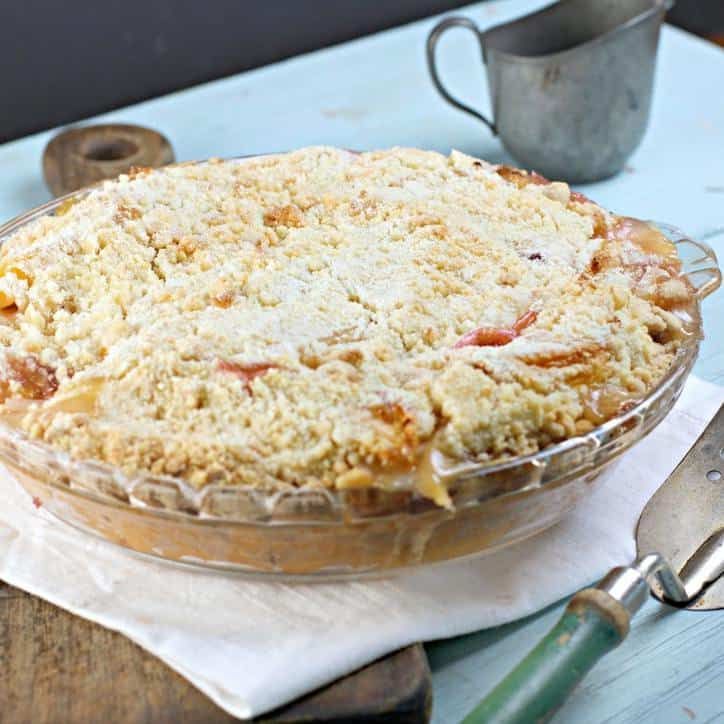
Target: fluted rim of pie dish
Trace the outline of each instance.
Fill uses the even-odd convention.
[[[112,505],[125,505],[156,515],[184,520],[262,525],[349,524],[357,520],[426,514],[434,511],[451,514],[417,493],[403,475],[396,484],[354,490],[338,490],[315,486],[296,487],[285,483],[272,491],[247,485],[231,486],[209,485],[197,490],[182,479],[145,473],[125,473],[117,466],[93,460],[78,460],[46,443],[28,438],[22,431],[0,421],[0,462],[46,484],[85,498]],[[676,245],[682,262],[682,274],[694,291],[694,331],[683,341],[669,369],[657,384],[630,408],[583,435],[571,437],[534,453],[484,463],[460,461],[448,478],[448,488],[454,509],[480,506],[505,496],[523,496],[533,490],[557,487],[582,476],[596,473],[652,430],[673,407],[694,364],[703,335],[700,302],[720,285],[722,277],[715,254],[706,244],[692,239],[673,226],[649,221]],[[0,244],[18,229],[42,216],[51,214],[69,200],[84,197],[100,183],[47,202],[0,226]],[[243,161],[250,156],[226,160]]]

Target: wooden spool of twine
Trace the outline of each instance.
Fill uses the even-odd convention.
[[[43,154],[43,168],[45,181],[50,191],[56,196],[63,195],[105,179],[110,179],[127,172],[133,167],[158,167],[174,162],[174,152],[166,137],[154,130],[139,126],[124,124],[104,124],[69,129],[58,134],[47,145]]]

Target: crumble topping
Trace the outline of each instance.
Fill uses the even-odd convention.
[[[593,428],[652,387],[668,368],[686,330],[678,311],[692,301],[672,244],[648,225],[608,213],[564,184],[462,155],[400,149],[359,154],[324,147],[253,159],[178,166],[120,177],[15,233],[0,250],[0,411],[29,434],[79,458],[110,462],[126,470],[181,477],[192,485],[367,487],[406,473],[413,486],[431,448],[451,460],[484,462],[531,452]],[[444,487],[425,480],[417,489],[442,504],[449,502]]]

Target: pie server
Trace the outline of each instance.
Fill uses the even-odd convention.
[[[574,595],[558,623],[528,655],[464,720],[463,724],[522,724],[545,722],[552,717],[576,685],[603,655],[615,648],[628,634],[631,617],[644,605],[650,592],[663,602],[677,607],[701,610],[724,608],[724,423],[724,404],[683,460],[648,502],[639,519],[636,536],[638,557],[631,565],[614,568],[595,587],[583,590]]]

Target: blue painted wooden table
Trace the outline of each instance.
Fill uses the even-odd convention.
[[[405,145],[448,151],[452,147],[495,161],[511,161],[483,126],[450,108],[436,95],[427,77],[423,52],[425,36],[435,20],[428,20],[108,114],[101,119],[155,126],[169,136],[180,160],[256,153],[322,143],[360,149]],[[624,214],[666,221],[713,245],[724,258],[724,53],[716,47],[668,27],[662,35],[656,91],[649,132],[624,173],[611,180],[586,187],[585,192],[605,206]],[[561,724],[612,722],[724,722],[724,613],[672,612],[651,602],[638,616],[629,639],[594,670],[555,721]],[[434,721],[440,724],[458,720],[558,619],[563,603],[521,622],[428,646],[435,691]],[[40,156],[50,134],[41,134],[0,147],[0,219],[5,220],[50,198],[41,178]],[[441,42],[442,72],[457,93],[482,107],[488,104],[479,52],[472,38],[452,33]],[[707,336],[696,371],[700,376],[724,385],[724,291],[704,302]],[[473,5],[464,11],[484,26],[501,22],[544,5],[542,0],[510,0]]]

